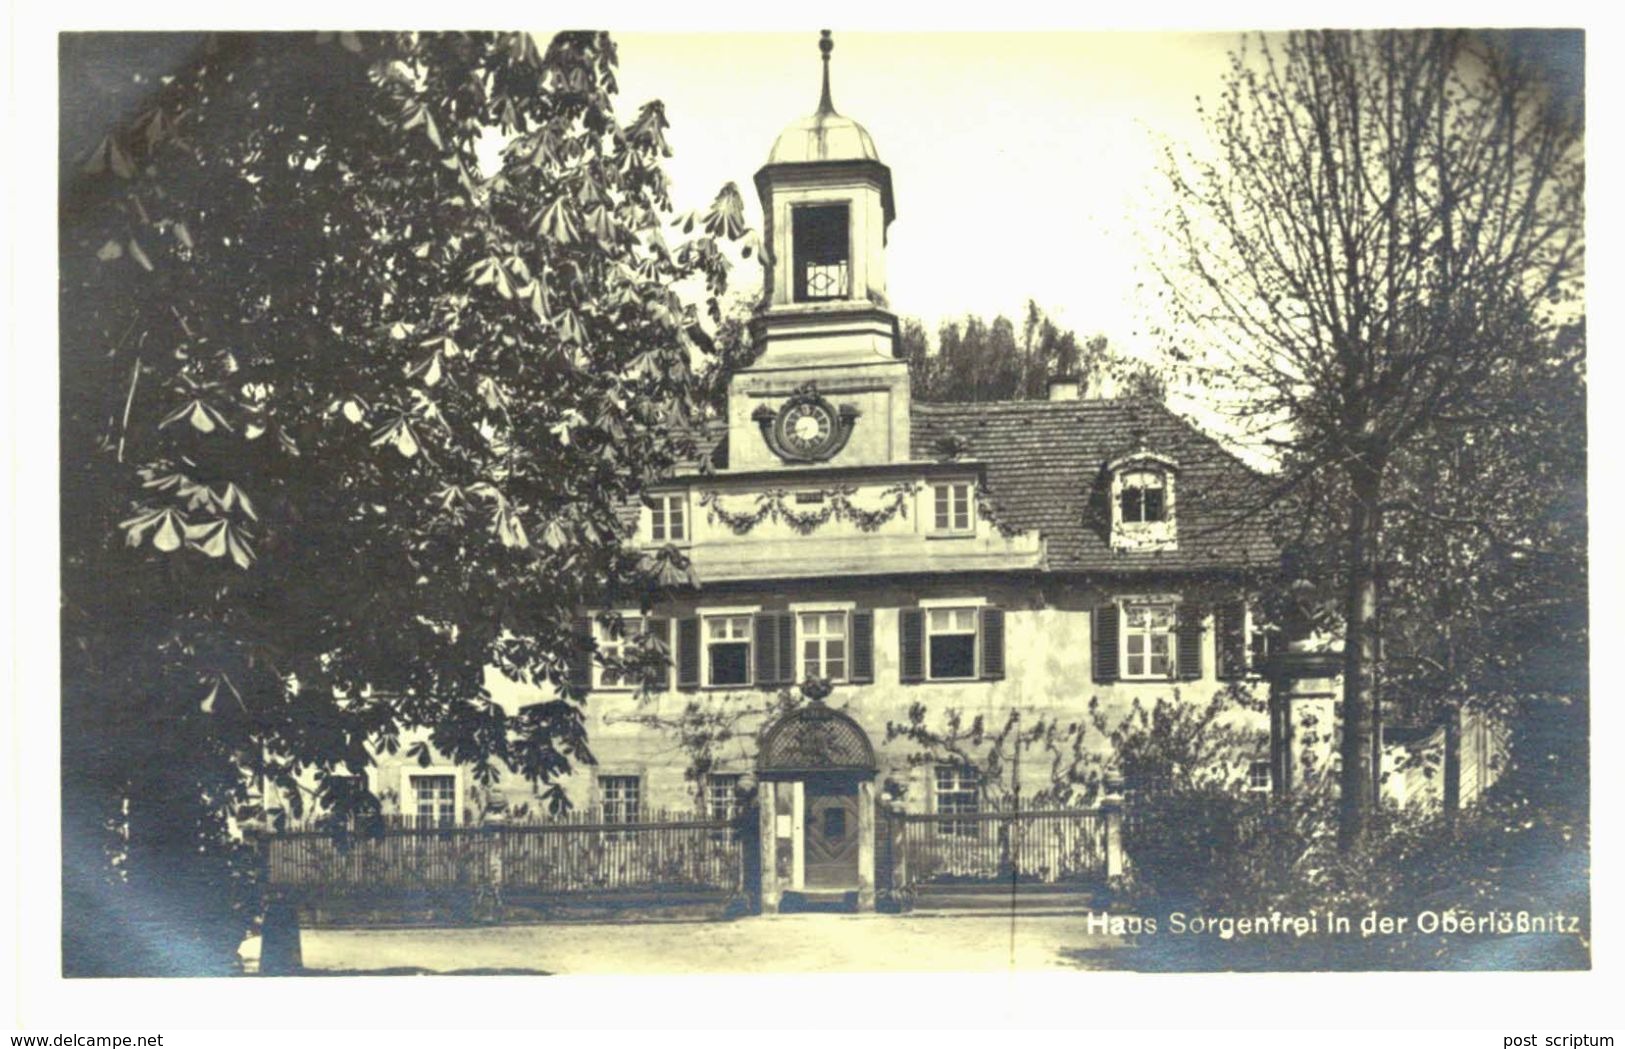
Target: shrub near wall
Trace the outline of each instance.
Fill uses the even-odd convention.
[[[1146,837],[1128,839],[1134,879],[1121,908],[1156,918],[1158,933],[1140,937],[1141,950],[1121,959],[1130,968],[1167,970],[1588,969],[1590,951],[1587,836],[1563,807],[1538,807],[1522,799],[1498,797],[1456,817],[1383,812],[1363,846],[1339,853],[1333,800],[1320,796],[1250,810],[1243,803],[1228,811],[1222,798],[1174,795],[1148,804],[1138,817]],[[1211,928],[1190,932],[1199,919],[1267,919],[1278,913],[1285,917],[1317,915],[1318,931],[1301,936],[1286,932],[1226,936]],[[1178,830],[1180,816],[1216,816],[1209,829]],[[1348,930],[1332,932],[1331,914],[1348,919]],[[1151,823],[1171,819],[1174,829],[1152,829]],[[1392,923],[1387,931],[1371,923],[1384,916]],[[1176,931],[1175,915],[1183,915],[1184,932]]]

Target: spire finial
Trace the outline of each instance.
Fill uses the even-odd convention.
[[[821,30],[819,46],[822,57],[823,69],[822,92],[818,112],[831,114],[835,113],[831,98],[829,66],[833,43],[831,30]]]

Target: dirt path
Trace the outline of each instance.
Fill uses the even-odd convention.
[[[481,971],[625,974],[776,972],[962,971],[1092,967],[1077,960],[1079,953],[1107,951],[1119,945],[1113,938],[1087,932],[1079,916],[986,916],[926,917],[818,914],[751,918],[729,922],[637,924],[563,924],[476,928],[398,929],[313,929],[302,934],[306,969],[329,972],[421,971],[439,973]]]

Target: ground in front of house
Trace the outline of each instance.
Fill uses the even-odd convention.
[[[450,973],[494,973],[609,974],[983,971],[1110,967],[1109,957],[1124,941],[1087,929],[1082,914],[916,916],[803,914],[767,916],[720,922],[622,923],[573,923],[471,928],[316,928],[303,931],[302,947],[305,969],[313,974]]]

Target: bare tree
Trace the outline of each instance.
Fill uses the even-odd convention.
[[[1583,118],[1576,104],[1555,91],[1513,36],[1458,31],[1300,32],[1247,42],[1237,51],[1220,105],[1204,114],[1216,151],[1209,156],[1170,153],[1166,169],[1177,199],[1168,230],[1178,250],[1165,272],[1181,318],[1212,340],[1209,349],[1177,351],[1187,365],[1236,395],[1230,406],[1245,432],[1271,446],[1283,468],[1276,494],[1320,492],[1341,530],[1338,566],[1345,647],[1340,836],[1345,848],[1362,837],[1375,796],[1373,728],[1378,699],[1379,546],[1396,458],[1445,423],[1468,415],[1507,355],[1541,352],[1559,326],[1582,315]]]

